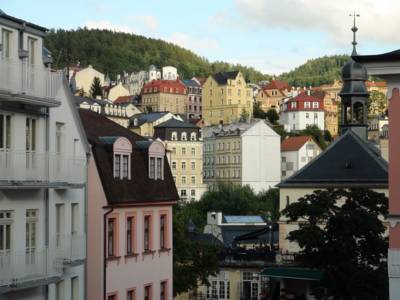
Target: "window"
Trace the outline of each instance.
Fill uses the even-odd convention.
[[[185,189],[182,189],[181,192],[181,197],[186,197],[187,195],[187,193]]]
[[[0,114],[0,150],[9,149],[11,148],[11,116],[9,115]]]
[[[153,157],[150,157],[149,177],[153,179],[155,179],[155,159],[157,158]]]
[[[160,300],[166,300],[167,298],[167,281],[162,281],[160,285]]]
[[[196,194],[195,190],[193,188],[191,191],[191,196],[193,196],[193,198]]]
[[[29,64],[34,65],[35,63],[35,53],[36,43],[36,39],[28,37],[28,53],[29,57],[28,58]]]
[[[181,135],[181,140],[186,141],[187,139],[187,133],[186,132],[182,132]]]
[[[134,217],[132,216],[128,216],[126,222],[126,254],[128,255],[132,255],[134,252],[134,236],[135,232],[134,221]]]
[[[162,158],[158,158],[160,157],[156,158],[157,165],[156,168],[156,179],[161,179],[163,178],[162,173]]]
[[[191,170],[195,170],[196,166],[195,167],[195,162],[191,162]]]
[[[65,294],[64,289],[65,291],[65,284],[63,279],[62,281],[61,281],[57,283],[56,284],[56,290],[55,292],[56,296],[56,300],[64,300],[65,298]]]
[[[127,179],[129,174],[129,169],[128,171],[129,165],[129,156],[127,155],[122,155],[122,177],[123,179]]]
[[[172,164],[171,165],[173,170],[176,170],[176,161],[172,161]]]
[[[160,248],[163,249],[167,248],[167,228],[166,230],[167,224],[167,215],[164,214],[160,216]]]
[[[26,156],[27,154],[26,160],[26,164],[27,168],[34,167],[34,162],[35,164],[34,157],[34,153],[33,153],[36,149],[36,119],[30,118],[26,118]]]
[[[286,157],[284,156],[282,156],[282,162],[286,162]]]
[[[151,217],[150,215],[146,215],[144,218],[144,251],[150,251],[151,249]]]
[[[196,182],[195,177],[195,176],[191,176],[191,184],[195,184],[195,180]]]
[[[190,140],[191,138],[191,141],[196,141],[196,134],[197,133],[193,132],[191,134]]]
[[[186,155],[186,149],[184,146],[181,151],[182,153],[182,155]]]
[[[0,253],[3,253],[8,251],[11,250],[11,228],[13,220],[13,212],[11,211],[0,211]]]
[[[182,184],[186,184],[186,176],[182,176],[181,181]]]
[[[108,228],[107,233],[108,241],[107,239],[108,253],[108,257],[111,257],[116,256],[116,252],[115,254],[116,249],[115,244],[116,244],[115,237],[115,233],[116,219],[114,218],[109,218],[107,224],[108,222],[107,230]]]
[[[171,151],[171,153],[175,155],[176,153],[176,147],[173,147]]]
[[[152,286],[150,285],[146,285],[144,288],[144,300],[152,300]]]
[[[317,102],[313,102],[313,108],[319,108],[319,103]]]
[[[177,132],[172,132],[171,139],[172,141],[176,141],[177,139]]]
[[[65,124],[57,122],[56,123],[56,153],[59,154],[63,152],[64,146],[64,132]]]
[[[37,223],[38,219],[37,216],[38,210],[33,210],[29,209],[27,210],[26,211],[26,247],[26,264],[34,264],[35,262],[36,240],[36,235]]]
[[[291,108],[293,109],[297,108],[297,102],[291,102]]]
[[[191,150],[191,155],[194,156],[195,156],[196,152],[194,147],[192,147]]]
[[[212,281],[211,288],[211,298],[216,299],[218,298],[217,291],[217,281]]]
[[[282,177],[285,177],[286,175],[286,171],[284,170],[283,169],[281,173]]]
[[[56,204],[55,209],[56,207],[56,245],[57,247],[61,247],[62,245],[62,239],[64,235],[65,229],[64,231],[64,227],[65,213],[64,204]]]
[[[241,91],[242,90],[238,89],[238,93],[237,93],[240,98],[241,95]]]
[[[311,103],[307,101],[308,102],[304,102],[304,108],[310,108],[311,107]]]
[[[186,170],[186,162],[181,162],[181,168],[182,170]]]
[[[114,157],[114,178],[120,178],[120,173],[121,159],[121,155],[117,154],[115,154]]]
[[[71,235],[77,235],[79,231],[79,203],[72,203],[71,206]]]
[[[132,290],[128,290],[127,292],[127,296],[126,299],[129,300],[135,300],[135,291],[133,288]]]
[[[12,32],[11,32],[7,30],[3,29],[2,32],[2,39],[3,51],[2,49],[3,58],[10,58],[10,39]]]
[[[306,117],[308,120],[309,117],[309,113],[306,113]]]
[[[224,299],[225,297],[225,282],[223,281],[219,281],[219,297],[220,299]]]
[[[79,277],[77,276],[71,278],[71,299],[74,300],[79,300]]]

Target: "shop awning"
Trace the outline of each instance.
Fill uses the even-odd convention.
[[[271,267],[264,269],[261,273],[261,275],[264,276],[278,278],[284,278],[302,280],[320,280],[322,277],[322,271],[314,269],[300,268]]]

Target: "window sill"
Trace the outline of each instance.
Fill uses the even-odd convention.
[[[108,256],[106,260],[109,261],[119,261],[121,257],[122,256]]]
[[[142,254],[143,255],[148,255],[153,254],[157,251],[153,250],[145,250],[147,251],[143,251]]]
[[[131,254],[127,254],[126,253],[125,258],[135,258],[139,256],[139,253],[132,253]]]
[[[168,252],[172,249],[170,248],[161,248],[157,251],[160,253],[164,252]]]

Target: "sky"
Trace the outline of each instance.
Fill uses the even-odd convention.
[[[352,28],[353,19],[349,15],[354,11],[361,16],[357,18],[357,37],[359,54],[372,54],[388,52],[399,48],[400,35],[397,29],[400,28],[400,19],[397,15],[400,11],[400,1],[394,0],[237,0],[116,0],[112,1],[76,0],[61,1],[47,0],[0,0],[0,7],[5,13],[48,28],[74,29],[81,27],[108,29],[133,33],[149,37],[162,39],[180,45],[212,61],[217,60],[251,66],[264,73],[277,75],[291,70],[310,59],[326,55],[341,54],[351,54]]]

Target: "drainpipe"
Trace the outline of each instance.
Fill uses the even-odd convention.
[[[84,299],[88,299],[87,279],[88,263],[88,210],[88,186],[89,184],[88,179],[89,179],[88,175],[89,171],[88,169],[89,167],[90,153],[86,153],[86,166],[85,170],[86,178],[84,190],[84,223],[85,245],[85,262],[84,275],[85,297]]]
[[[47,255],[46,256],[46,269],[48,265],[49,238],[49,188],[44,188],[45,215],[45,247]],[[46,120],[45,125],[45,152],[47,157],[49,157],[48,155],[49,151],[50,127],[50,109],[46,107],[46,112],[45,116]],[[46,285],[45,288],[45,297],[47,300],[49,296],[48,293],[48,285]],[[49,161],[47,161],[47,168],[44,169],[47,171],[47,176],[49,176]],[[48,180],[51,178],[47,177],[46,179]]]
[[[103,300],[106,300],[106,285],[107,281],[106,278],[107,272],[106,274],[107,262],[107,245],[106,241],[107,229],[107,217],[114,209],[113,207],[103,215]]]

